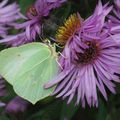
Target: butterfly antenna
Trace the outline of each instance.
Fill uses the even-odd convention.
[[[64,47],[65,46],[60,46],[56,43],[54,43],[55,45],[56,46],[63,49]]]

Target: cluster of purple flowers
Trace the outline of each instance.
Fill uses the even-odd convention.
[[[77,106],[80,102],[84,108],[87,101],[89,106],[98,106],[98,101],[97,88],[107,101],[107,94],[106,89],[107,87],[111,93],[116,94],[114,81],[120,83],[119,73],[120,75],[120,14],[120,0],[116,0],[113,6],[110,6],[108,2],[103,6],[100,0],[93,14],[85,20],[82,19],[78,13],[70,16],[63,26],[59,28],[56,37],[56,42],[64,46],[63,52],[59,58],[59,62],[61,66],[58,74],[55,79],[46,84],[45,84],[44,88],[49,88],[55,86],[56,87],[52,95],[56,95],[57,98],[62,97],[63,99],[67,98],[69,104],[76,95],[76,104]],[[5,6],[7,4],[7,0],[4,0],[0,5],[0,36],[1,38],[0,42],[10,46],[17,46],[31,42],[35,41],[36,36],[41,34],[43,23],[41,19],[49,15],[51,10],[60,7],[61,4],[68,0],[37,0],[34,5],[29,8],[25,16],[21,14],[19,6],[15,3]],[[21,107],[21,111],[24,111],[30,104],[22,99],[18,97],[6,106],[7,111],[12,108],[18,109],[19,106],[18,103],[23,105],[25,107]],[[7,31],[14,28],[23,32],[13,35],[9,35]],[[25,21],[22,23],[18,23],[17,20],[22,19]]]
[[[6,6],[8,7],[3,7],[7,2],[9,0],[6,0],[1,3],[0,8],[3,13],[2,14],[4,15],[0,15],[0,16],[2,20],[0,20],[0,24],[2,24],[0,27],[0,33],[7,32],[7,27],[4,27],[3,29],[3,24],[6,25],[6,24],[11,26],[13,28],[19,31],[20,29],[22,32],[15,35],[8,35],[4,37],[4,38],[0,40],[0,43],[5,43],[6,45],[13,46],[17,46],[31,42],[33,42],[35,40],[36,36],[41,34],[42,24],[43,26],[42,19],[42,18],[47,16],[49,15],[51,10],[56,8],[60,6],[60,5],[66,1],[67,0],[37,0],[34,5],[29,8],[25,16],[20,13],[20,10],[17,4],[15,3],[11,5]],[[15,21],[19,19],[23,19],[25,21],[22,23],[18,23]]]

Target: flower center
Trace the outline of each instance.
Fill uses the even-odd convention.
[[[28,12],[32,14],[33,16],[37,16],[38,15],[35,7],[34,6],[30,6],[28,10]]]
[[[81,25],[80,20],[77,14],[74,14],[70,16],[66,21],[63,26],[59,27],[56,37],[57,42],[63,45],[68,41],[71,36],[73,36],[77,29],[80,28]]]
[[[89,48],[83,49],[83,53],[77,53],[77,55],[78,59],[76,61],[77,63],[82,64],[87,64],[92,62],[97,58],[99,54],[99,49],[100,51],[98,43],[95,41],[93,42],[87,42],[85,43],[89,46],[87,47]]]

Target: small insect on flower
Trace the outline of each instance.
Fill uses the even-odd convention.
[[[82,20],[78,14],[74,14],[70,16],[65,22],[63,26],[59,27],[56,37],[57,42],[64,45],[73,35],[74,37],[74,35],[79,28],[80,28]]]

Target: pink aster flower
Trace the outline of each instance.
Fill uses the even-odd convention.
[[[52,2],[45,0],[37,0],[34,5],[29,8],[27,12],[26,17],[24,15],[25,22],[20,24],[16,23],[10,25],[13,25],[17,30],[21,29],[24,31],[21,33],[19,33],[15,35],[11,35],[6,37],[0,41],[0,43],[6,43],[8,45],[17,46],[27,43],[31,42],[35,40],[36,36],[41,34],[42,24],[43,26],[42,19],[43,17],[48,16],[51,10],[59,6],[63,3],[63,0],[59,0],[59,2],[57,1],[50,1]]]
[[[108,7],[108,4],[105,4],[103,7],[100,1],[93,15],[91,16],[86,20],[82,22],[80,22],[81,26],[74,31],[70,36],[66,42],[65,47],[61,56],[60,57],[59,61],[61,65],[61,69],[58,75],[51,81],[44,86],[45,88],[49,88],[56,85],[56,89],[54,90],[53,95],[56,95],[57,98],[61,96],[64,100],[66,98],[68,99],[68,103],[70,103],[74,97],[75,95],[76,97],[76,105],[77,105],[81,102],[83,107],[85,107],[86,100],[90,107],[93,106],[98,106],[97,88],[99,90],[106,100],[107,100],[106,86],[113,94],[117,93],[115,91],[115,86],[113,82],[120,82],[120,80],[118,76],[117,77],[117,73],[120,73],[120,48],[118,44],[112,39],[115,37],[116,40],[116,36],[112,36],[112,37],[107,34],[107,30],[105,29],[104,28],[106,15],[111,11],[112,7]],[[62,38],[66,38],[66,35],[70,35],[68,33],[64,34],[62,33],[66,33],[63,31],[58,33],[59,43],[62,35]],[[71,16],[71,21],[78,20],[76,19],[72,20],[74,19]],[[67,30],[70,27],[66,27]],[[74,26],[76,25],[74,21]]]

